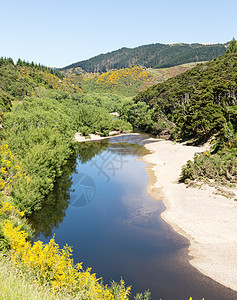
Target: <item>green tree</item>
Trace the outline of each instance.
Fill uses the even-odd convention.
[[[232,53],[237,53],[237,40],[236,42],[235,38],[233,38],[229,45],[227,49],[227,53],[226,51],[227,54]]]

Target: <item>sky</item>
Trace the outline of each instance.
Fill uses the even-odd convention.
[[[122,0],[116,1],[110,0],[0,0],[0,57],[12,57],[15,61],[19,58],[53,67],[61,67],[124,47],[132,48],[146,44],[157,43],[223,43],[230,41],[233,37],[237,38],[237,20],[236,16],[237,6],[237,0],[200,0],[196,1],[192,0]]]

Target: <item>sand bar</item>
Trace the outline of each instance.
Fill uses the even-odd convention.
[[[167,208],[162,214],[162,218],[167,222],[178,232],[186,237],[190,240],[189,254],[192,258],[189,262],[196,268],[207,276],[228,287],[237,290],[237,201],[233,200],[237,197],[237,190],[232,190],[236,196],[230,199],[223,196],[213,194],[216,188],[203,185],[201,188],[187,188],[185,184],[178,183],[178,179],[183,165],[190,159],[192,159],[195,153],[204,151],[204,148],[175,144],[170,141],[158,141],[146,145],[145,147],[152,152],[141,159],[149,164],[148,169],[149,183],[147,189],[148,192],[153,198],[162,200]]]
[[[89,136],[87,137],[83,136],[79,133],[76,133],[74,137],[74,139],[78,142],[84,142],[89,141],[89,142],[93,141],[97,141],[114,137],[122,136],[126,136],[130,134],[131,133],[120,133],[116,131],[113,131],[109,133],[109,136],[101,137],[100,135],[96,134],[89,134]],[[134,133],[131,135],[139,135],[138,133]]]

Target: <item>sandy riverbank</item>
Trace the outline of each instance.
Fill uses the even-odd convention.
[[[200,188],[186,188],[186,184],[181,184],[177,182],[183,165],[194,156],[195,152],[202,152],[203,148],[185,146],[181,144],[174,144],[169,141],[160,141],[145,145],[152,152],[141,159],[149,165],[147,169],[149,178],[149,183],[147,189],[149,194],[156,199],[162,199],[167,208],[162,214],[162,218],[167,222],[178,232],[186,237],[190,240],[189,254],[192,258],[189,262],[204,274],[212,278],[222,284],[237,291],[237,201],[233,201],[237,196],[237,192],[235,189],[236,197],[229,199],[223,196],[213,194],[215,188],[207,186]]]
[[[94,134],[89,134],[89,137],[82,136],[80,133],[76,133],[74,139],[78,142],[93,141],[97,141],[114,137],[123,136],[129,135],[131,133],[119,133],[115,131],[109,133],[109,136],[101,137],[100,135]],[[137,133],[133,133],[133,135],[140,135]]]

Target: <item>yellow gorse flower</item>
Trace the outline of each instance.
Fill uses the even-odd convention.
[[[61,250],[53,237],[48,244],[44,244],[40,241],[35,242],[33,245],[27,240],[27,233],[22,230],[21,226],[13,227],[12,223],[8,220],[6,220],[3,225],[4,234],[9,239],[12,250],[12,257],[15,264],[19,267],[27,270],[33,271],[40,282],[44,283],[48,283],[56,290],[64,289],[71,293],[81,292],[83,296],[88,297],[88,299],[107,299],[111,300],[115,298],[113,294],[109,288],[100,284],[95,274],[91,273],[91,269],[83,270],[82,264],[74,265],[71,256],[72,249],[68,246],[66,246]],[[130,288],[125,288],[123,280],[121,282],[121,287],[118,294],[116,295],[117,299],[127,299],[130,292]]]
[[[203,155],[204,154],[206,156],[210,156],[210,153],[208,151],[204,151]]]

